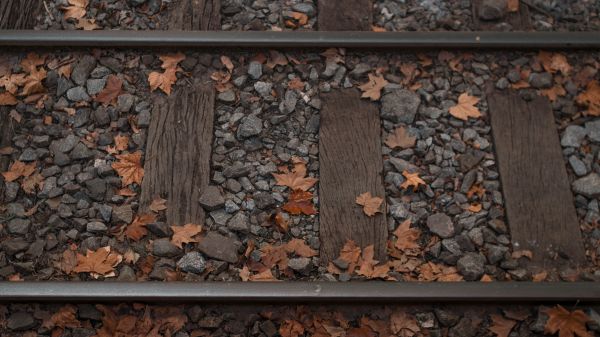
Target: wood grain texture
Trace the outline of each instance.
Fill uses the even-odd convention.
[[[173,5],[169,13],[168,30],[198,30],[202,31],[217,30],[221,30],[221,16],[220,12],[221,8],[221,0],[180,0]]]
[[[532,26],[531,24],[529,7],[525,3],[521,2],[519,7],[519,11],[515,12],[509,12],[506,17],[499,21],[487,21],[479,19],[479,7],[481,6],[482,0],[472,0],[472,12],[474,25],[474,29],[479,30],[495,30],[495,26],[502,22],[505,22],[511,25],[514,30],[522,31],[531,30]]]
[[[40,11],[43,5],[42,0],[0,0],[0,29],[32,29],[35,24],[35,17]]]
[[[0,148],[7,147],[12,145],[12,138],[14,134],[14,128],[12,122],[12,120],[9,115],[9,107],[0,107]],[[0,155],[0,172],[5,172],[8,170],[10,163],[10,155]],[[5,198],[5,184],[4,177],[0,174],[0,202],[3,202]]]
[[[361,0],[343,1],[343,3],[339,0],[318,0],[318,28],[322,31],[370,31],[372,28],[372,13],[373,5],[372,0]]]
[[[548,267],[563,264],[576,265],[585,261],[584,250],[574,203],[551,106],[546,98],[536,97],[532,102],[526,102],[513,92],[507,93],[493,92],[488,98],[492,129],[512,241],[515,250],[527,249],[533,252],[535,262]],[[567,258],[555,259],[557,254]]]
[[[360,98],[360,94],[356,90],[348,89],[322,95],[323,103],[319,136],[320,179],[319,184],[321,256],[322,261],[327,262],[337,258],[342,247],[349,238],[363,247],[374,245],[377,260],[386,260],[386,243],[388,235],[387,229],[385,200],[381,207],[381,212],[370,218],[365,215],[361,207],[354,202],[358,195],[369,191],[374,196],[385,199],[385,191],[383,183],[383,169],[379,112],[376,105]]]
[[[145,176],[142,183],[141,202],[142,209],[146,211],[154,196],[159,195],[167,200],[167,220],[169,224],[183,224],[190,223],[203,224],[205,220],[205,214],[198,201],[202,192],[208,185],[210,177],[210,162],[212,146],[214,111],[214,91],[211,85],[196,84],[190,87],[178,87],[169,98],[161,97],[155,99],[151,123],[149,129],[145,159]]]

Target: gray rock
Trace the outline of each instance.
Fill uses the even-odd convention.
[[[497,20],[502,18],[506,15],[508,6],[507,5],[507,0],[483,0],[480,5],[478,15],[480,19],[489,21],[490,20]]]
[[[553,78],[552,74],[545,72],[543,73],[532,73],[529,77],[529,82],[532,87],[537,88],[548,88],[552,87],[553,83]]]
[[[217,186],[209,185],[203,192],[199,200],[202,207],[209,211],[212,211],[224,207],[225,200],[220,190]]]
[[[117,276],[117,281],[130,282],[137,281],[137,278],[134,270],[130,266],[125,264],[120,268],[118,278]]]
[[[231,230],[238,232],[247,233],[249,232],[249,224],[248,217],[242,212],[237,212],[227,223],[227,227]]]
[[[120,112],[125,113],[130,111],[132,107],[135,102],[135,96],[134,96],[130,94],[123,94],[117,97],[117,108]],[[139,121],[138,122],[138,126],[143,127],[145,127],[141,125],[139,125]],[[138,118],[139,119],[139,115]]]
[[[277,203],[276,202],[272,194],[267,192],[258,192],[253,195],[253,199],[256,205],[259,209],[267,209],[275,205]]]
[[[37,324],[33,316],[26,312],[15,312],[9,316],[6,322],[6,326],[11,330],[16,331],[21,331],[30,329],[35,327]]]
[[[495,264],[503,260],[505,256],[505,255],[508,251],[508,248],[503,246],[488,244],[485,245],[486,254],[489,264]]]
[[[108,228],[104,223],[96,221],[92,221],[94,222],[89,222],[86,226],[86,231],[90,232],[91,233],[104,233],[106,232]]]
[[[98,201],[102,201],[104,198],[106,191],[106,182],[103,180],[99,178],[94,178],[96,179],[89,180],[85,182],[85,186],[87,189],[89,193],[88,194],[93,200]]]
[[[310,3],[297,3],[292,6],[293,11],[304,13],[311,17],[315,16],[316,12],[316,9],[314,5]]]
[[[57,83],[56,96],[59,97],[65,94],[67,91],[75,86],[70,80],[63,77],[59,77]]]
[[[461,317],[455,310],[447,310],[438,308],[434,308],[434,311],[435,315],[442,326],[453,326],[458,322]]]
[[[85,101],[87,102],[92,101],[90,97],[82,86],[78,86],[67,90],[67,98],[72,101],[77,102]]]
[[[262,82],[263,81],[259,81],[254,84],[255,91],[256,90],[262,97],[266,98],[271,96],[271,93],[273,85],[272,83]]]
[[[30,148],[26,148],[21,154],[19,157],[19,160],[25,162],[29,162],[36,161],[38,158],[38,154],[34,149]]]
[[[470,318],[463,317],[457,324],[449,329],[448,333],[448,337],[473,337],[477,336],[478,328],[473,322]]]
[[[484,152],[475,150],[471,151],[469,151],[469,152],[459,156],[458,159],[461,171],[463,172],[467,172],[473,168],[481,162],[485,156]]]
[[[161,238],[153,242],[153,247],[152,254],[159,257],[174,257],[181,254],[181,250],[171,242],[169,238]]]
[[[203,272],[206,268],[206,262],[204,258],[200,253],[196,252],[189,252],[182,257],[177,263],[177,267],[183,272],[199,274]]]
[[[460,258],[457,263],[457,268],[460,274],[468,281],[474,281],[479,280],[484,273],[485,272],[484,268],[486,260],[483,256],[477,253],[468,253]]]
[[[80,160],[92,158],[94,156],[94,152],[89,149],[84,143],[80,142],[74,147],[70,154],[71,159]]]
[[[262,76],[262,64],[258,62],[254,61],[249,63],[248,74],[252,79],[257,80]]]
[[[247,166],[240,162],[237,162],[232,165],[227,167],[223,170],[223,175],[227,178],[238,178],[247,176],[250,172],[250,167]]]
[[[291,113],[295,110],[298,99],[298,94],[293,90],[287,90],[284,96],[284,99],[280,107],[282,113],[287,114]]]
[[[586,133],[588,137],[591,141],[598,142],[600,142],[600,119],[598,119],[593,121],[585,123],[585,127]]]
[[[1,242],[0,245],[1,250],[10,256],[11,256],[20,252],[24,251],[29,248],[30,244],[30,243],[26,242],[23,238],[18,237],[18,238],[9,239]]]
[[[580,178],[573,182],[572,187],[574,192],[582,195],[589,198],[600,196],[600,175],[594,172],[584,177]]]
[[[427,218],[427,225],[430,231],[435,234],[443,238],[449,238],[455,235],[455,228],[451,218],[446,215],[447,214],[442,213],[438,213],[432,215]]]
[[[365,75],[366,74],[372,69],[370,65],[363,63],[358,63],[350,73],[350,76],[354,78],[354,79],[358,79]]]
[[[75,145],[79,143],[79,138],[76,136],[71,134],[66,137],[62,139],[58,140],[52,141],[50,145],[50,149],[51,153],[55,154],[58,153],[66,153],[71,151],[75,146]]]
[[[587,174],[587,169],[585,163],[579,159],[576,155],[571,155],[569,158],[569,163],[572,168],[574,172],[577,176],[582,176],[586,174]]]
[[[106,83],[106,79],[101,78],[99,79],[88,79],[86,83],[87,93],[90,95],[95,95],[101,92],[104,88]]]
[[[89,76],[92,71],[96,66],[96,60],[93,56],[89,55],[84,55],[80,60],[74,67],[71,75],[71,79],[77,84],[81,86],[84,85]]]
[[[110,116],[108,112],[105,108],[101,107],[97,108],[92,114],[93,119],[98,126],[104,126],[108,125],[111,121]]]
[[[27,219],[16,218],[11,220],[10,220],[7,225],[7,229],[10,234],[21,235],[26,235],[29,231],[31,223],[31,221]]]
[[[413,123],[416,114],[421,103],[419,95],[411,91],[402,89],[397,89],[383,96],[382,100],[381,117],[384,119],[389,120],[395,123],[404,123],[408,124]]]
[[[232,90],[228,90],[218,94],[217,99],[220,101],[228,103],[232,103],[236,101],[236,95],[234,91]]]
[[[150,232],[157,236],[162,238],[166,237],[170,237],[173,233],[172,229],[164,222],[158,221],[157,222],[149,223],[146,227]]]
[[[132,222],[133,218],[133,211],[131,205],[124,205],[122,206],[114,207],[112,211],[112,221],[116,223],[124,223],[129,224]]]
[[[581,143],[586,135],[586,129],[580,126],[576,125],[569,125],[565,130],[561,139],[561,146],[566,147],[573,147],[577,148],[581,146]]]
[[[263,127],[261,119],[253,115],[250,115],[243,118],[240,122],[240,124],[237,130],[237,137],[240,139],[245,139],[254,136],[259,135],[262,131]]]
[[[142,110],[138,115],[138,126],[141,127],[149,127],[151,120],[151,112],[148,110]]]
[[[215,259],[232,263],[236,263],[238,260],[238,250],[241,245],[240,242],[231,238],[223,236],[215,232],[209,232],[198,244],[198,248],[201,252],[210,257]]]
[[[288,267],[295,271],[302,273],[306,273],[310,271],[311,267],[311,259],[309,258],[304,257],[301,257],[297,258],[292,258],[288,260]]]

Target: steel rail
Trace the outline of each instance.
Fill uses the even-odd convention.
[[[135,31],[121,30],[99,31],[45,31],[23,30],[0,30],[0,46],[5,47],[109,47],[132,48],[146,47],[175,48],[187,47],[222,48],[325,48],[336,47],[359,48],[424,48],[441,49],[460,48],[483,49],[579,49],[600,48],[600,33],[596,32],[425,32],[281,32],[263,31],[259,32],[199,31]]]
[[[504,282],[483,283],[479,282],[433,283],[406,282],[402,283],[380,282],[354,282],[350,283],[328,282],[274,282],[270,283],[212,282],[201,283],[181,282],[0,282],[0,302],[174,302],[227,303],[250,304],[257,303],[280,304],[306,303],[323,304],[343,303],[360,304],[374,303],[389,304],[430,303],[542,303],[573,302],[600,303],[600,283],[572,283],[562,282],[550,283]]]

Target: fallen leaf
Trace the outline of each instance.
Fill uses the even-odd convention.
[[[109,75],[107,79],[105,88],[99,93],[97,95],[94,100],[103,104],[106,105],[110,104],[115,105],[118,97],[122,92],[122,87],[123,83],[122,79],[115,75]]]
[[[233,72],[234,66],[230,58],[224,55],[220,57],[221,62],[227,69],[231,74],[232,70]]]
[[[515,12],[519,11],[519,4],[520,0],[508,0],[507,5],[509,13],[510,12]]]
[[[543,95],[547,97],[552,102],[556,101],[557,97],[566,95],[566,91],[562,85],[556,84],[552,87],[552,88],[540,90],[542,94]]]
[[[404,149],[413,147],[416,141],[416,137],[409,134],[407,128],[403,127],[398,127],[385,139],[385,144],[392,149],[399,147]]]
[[[378,197],[373,197],[370,192],[366,192],[359,195],[356,199],[356,203],[363,206],[363,212],[368,216],[374,216],[376,213],[381,212],[380,209],[383,199]]]
[[[115,276],[114,269],[122,260],[122,255],[115,253],[111,253],[110,245],[105,247],[102,247],[95,251],[87,250],[86,255],[84,255],[77,253],[77,264],[74,268],[73,271],[77,273],[90,273],[92,277],[97,278],[101,276],[107,277],[111,277]]]
[[[70,249],[66,249],[62,254],[61,260],[59,264],[60,269],[66,274],[71,274],[71,273],[77,264],[77,257],[74,251]]]
[[[546,313],[549,317],[545,325],[544,330],[544,334],[554,334],[559,331],[559,337],[573,337],[577,336],[582,337],[591,337],[594,335],[586,329],[586,323],[591,319],[581,310],[577,310],[570,312],[558,304],[555,308],[548,309]]]
[[[396,311],[390,315],[390,328],[392,332],[397,336],[408,337],[414,336],[421,331],[421,330],[415,318],[403,311]]]
[[[512,252],[511,257],[514,259],[518,259],[522,257],[526,257],[530,260],[533,259],[533,252],[529,250],[519,250],[517,251],[513,251],[513,254]]]
[[[36,173],[24,178],[21,184],[22,189],[28,194],[31,194],[35,192],[37,186],[40,190],[43,186],[44,180],[45,180],[43,176],[39,173]]]
[[[468,95],[467,93],[462,93],[459,97],[457,105],[450,108],[449,110],[450,114],[456,118],[467,121],[469,117],[476,118],[481,117],[481,113],[475,106],[479,101],[480,99],[476,97]]]
[[[300,239],[293,239],[284,245],[284,248],[287,253],[293,253],[298,256],[303,257],[312,257],[317,255],[318,253],[307,245],[304,240]]]
[[[275,50],[270,50],[268,59],[266,63],[266,66],[271,69],[275,68],[277,66],[285,66],[289,63],[288,59],[284,54],[279,52]]]
[[[64,17],[67,19],[78,19],[83,18],[86,14],[86,9],[88,5],[89,0],[68,0],[68,1],[71,6],[68,6],[64,8],[65,14],[64,12]]]
[[[305,83],[298,77],[296,77],[294,78],[288,82],[288,89],[295,90],[303,90],[305,85]]]
[[[166,69],[163,73],[155,72],[151,72],[148,77],[148,80],[151,91],[154,91],[159,88],[168,95],[170,95],[172,90],[172,85],[176,82],[177,78],[175,69]]]
[[[21,177],[28,177],[34,173],[36,168],[36,162],[34,162],[27,164],[17,160],[10,166],[8,171],[2,173],[4,179],[8,182],[12,182],[16,180]]]
[[[420,247],[417,241],[419,239],[421,232],[418,228],[410,228],[411,222],[409,218],[400,224],[394,232],[394,234],[397,238],[394,246],[398,249],[402,251],[412,250],[419,249]]]
[[[129,139],[129,137],[125,135],[118,135],[114,137],[115,147],[116,150],[119,151],[124,151],[128,149]]]
[[[374,245],[368,245],[362,252],[361,258],[359,261],[359,269],[357,272],[358,275],[363,275],[369,279],[382,278],[382,279],[386,278],[389,271],[389,264],[378,265],[379,261],[374,260]]]
[[[184,248],[182,246],[183,243],[199,242],[199,240],[192,238],[202,231],[202,226],[195,224],[187,224],[183,226],[172,225],[171,228],[174,233],[171,240],[171,243],[180,248]]]
[[[579,104],[588,108],[588,114],[592,116],[600,116],[600,83],[595,80],[589,82],[587,86],[585,91],[580,94],[576,97],[576,102]]]
[[[273,217],[274,222],[278,231],[282,232],[284,233],[288,231],[289,227],[289,216],[285,213],[283,213],[279,211],[277,211],[275,215]]]
[[[369,98],[373,101],[379,100],[381,96],[381,90],[389,83],[381,76],[377,76],[373,74],[368,74],[369,82],[366,83],[358,87],[362,92],[363,90],[362,98]]]
[[[547,279],[548,273],[545,271],[543,271],[532,275],[532,281],[535,282],[541,282]]]
[[[167,209],[167,205],[166,204],[167,200],[165,199],[163,199],[157,196],[152,201],[149,207],[151,211],[158,213],[159,212]]]
[[[386,32],[386,29],[384,27],[380,27],[378,26],[372,25],[372,31],[375,32]]]
[[[133,183],[141,184],[144,174],[144,170],[141,164],[141,158],[142,154],[141,150],[131,154],[127,154],[117,155],[116,157],[119,161],[112,163],[112,167],[121,177],[123,186],[129,185]]]
[[[96,20],[94,19],[79,18],[77,21],[76,26],[78,29],[82,29],[88,31],[97,29],[101,28],[96,24]]]
[[[502,315],[496,314],[491,314],[490,317],[491,317],[492,325],[488,329],[499,337],[508,337],[513,328],[516,324],[516,321],[504,318]]]
[[[269,281],[267,282],[275,281],[279,281],[272,273],[271,269],[267,269],[259,273],[252,275],[251,274],[248,278],[249,281],[258,281],[262,282]]]
[[[304,329],[303,325],[299,322],[295,320],[287,320],[287,319],[282,322],[280,327],[279,330],[279,334],[283,337],[296,337],[303,336],[304,334]]]
[[[482,209],[482,204],[480,203],[475,203],[468,206],[467,210],[473,213],[479,213]]]
[[[289,172],[280,174],[272,173],[276,180],[276,184],[280,186],[286,186],[293,190],[307,191],[316,183],[318,179],[309,177],[306,177],[306,165],[303,163],[296,163],[292,172]]]
[[[408,189],[408,187],[412,186],[414,192],[418,189],[420,185],[426,185],[425,181],[422,180],[418,175],[418,173],[411,173],[406,170],[402,172],[402,174],[406,179],[407,180],[403,182],[400,187],[404,189]]]
[[[131,224],[127,225],[127,226],[124,232],[124,235],[131,240],[138,241],[148,233],[146,227],[148,224],[156,221],[156,215],[152,214],[139,214],[134,217],[134,219]]]
[[[43,321],[42,327],[49,329],[53,329],[54,327],[65,328],[76,328],[81,327],[81,323],[77,317],[77,307],[71,305],[67,305],[62,307],[57,311],[48,319]]]
[[[326,62],[329,63],[345,63],[344,58],[344,53],[341,53],[342,49],[334,48],[329,48],[324,52],[320,54],[322,56],[326,58]]]
[[[12,93],[8,92],[3,92],[5,93],[0,93],[0,106],[12,106],[17,104],[18,102],[16,98]]]
[[[159,58],[162,62],[162,63],[161,67],[166,70],[167,69],[175,69],[181,61],[182,62],[186,58],[185,54],[181,53],[176,53],[172,54],[160,55]]]
[[[313,195],[311,192],[299,190],[294,190],[290,195],[287,203],[283,205],[283,209],[291,214],[296,215],[304,214],[307,215],[313,215],[317,213],[312,202]]]
[[[572,68],[568,62],[566,56],[560,53],[554,53],[542,51],[538,55],[538,59],[546,71],[552,73],[560,72],[565,75],[569,74]]]
[[[39,55],[35,53],[32,52],[27,54],[25,58],[21,60],[20,64],[24,70],[28,73],[30,73],[36,71],[38,66],[40,66],[44,64],[46,59],[46,55]]]

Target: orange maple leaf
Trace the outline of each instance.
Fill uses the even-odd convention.
[[[16,180],[21,177],[28,177],[34,173],[36,166],[36,162],[34,162],[27,164],[17,160],[10,166],[9,171],[1,173],[7,182],[11,182]]]
[[[363,90],[362,98],[369,98],[373,101],[379,100],[381,96],[381,90],[389,83],[381,76],[377,76],[373,74],[368,74],[369,82],[366,83],[358,87],[362,92]]]
[[[176,73],[176,69],[166,69],[163,73],[155,72],[151,72],[148,77],[149,84],[152,92],[159,88],[168,95],[170,95],[172,90],[172,85],[177,81]]]
[[[520,0],[508,0],[507,6],[509,12],[515,12],[519,11],[519,4]]]
[[[385,144],[392,149],[399,147],[404,149],[413,147],[416,141],[416,137],[409,134],[407,128],[403,127],[398,127],[385,139]]]
[[[159,56],[159,58],[162,62],[162,63],[161,67],[166,70],[167,69],[172,69],[176,68],[181,61],[185,60],[186,56],[182,53],[176,53],[174,54],[168,54]]]
[[[313,215],[317,213],[312,202],[313,193],[306,191],[296,190],[291,193],[289,197],[289,201],[283,206],[283,209],[291,214],[296,215],[304,214],[307,215]]]
[[[202,226],[195,224],[187,224],[183,226],[172,225],[171,228],[174,233],[172,237],[171,241],[176,247],[182,248],[182,244],[184,243],[199,242],[199,240],[192,238],[202,231]]]
[[[587,113],[592,116],[600,116],[600,83],[595,80],[589,82],[587,86],[585,91],[577,96],[576,99],[577,103],[583,106],[585,106],[589,109]]]
[[[547,311],[549,318],[544,328],[544,334],[554,334],[559,331],[559,337],[573,337],[577,336],[582,337],[591,337],[594,335],[586,329],[586,323],[591,319],[581,310],[577,310],[570,312],[558,304],[555,308],[549,309]]]
[[[406,179],[406,181],[401,184],[401,188],[406,189],[411,186],[413,186],[413,191],[416,191],[420,185],[426,185],[425,181],[422,180],[418,175],[418,173],[411,173],[406,170],[402,172],[403,175]]]
[[[18,102],[16,98],[12,93],[8,92],[3,92],[5,93],[0,93],[0,106],[12,106],[17,104]]]
[[[306,244],[304,240],[300,239],[293,239],[284,245],[286,253],[293,253],[296,255],[303,257],[312,257],[317,255],[317,252],[311,248]]]
[[[456,118],[467,121],[469,117],[476,118],[482,117],[480,111],[475,106],[479,101],[480,99],[476,97],[468,95],[467,93],[462,93],[459,97],[457,105],[450,108],[449,110],[450,114]]]
[[[356,199],[356,203],[363,206],[363,212],[368,216],[373,216],[380,211],[380,207],[384,199],[377,197],[373,197],[370,192],[366,192],[359,195]]]
[[[156,221],[156,215],[152,214],[143,214],[139,215],[136,215],[132,223],[128,225],[124,232],[124,235],[131,240],[138,241],[148,233],[146,227],[148,224]]]
[[[303,162],[299,162],[294,165],[294,169],[290,172],[280,174],[272,173],[276,180],[276,184],[280,186],[286,186],[294,190],[307,191],[319,180],[315,178],[306,177],[306,166]]]
[[[566,90],[564,89],[562,85],[557,84],[552,87],[553,88],[545,89],[541,90],[542,95],[546,96],[552,102],[554,102],[558,97],[559,96],[563,96],[566,94]]]
[[[359,269],[357,272],[358,275],[362,275],[370,279],[377,278],[386,278],[390,268],[387,263],[378,266],[379,261],[374,260],[374,245],[370,245],[365,247],[362,253],[361,259],[359,261]]]
[[[116,150],[119,151],[124,151],[128,149],[129,139],[129,137],[124,135],[118,135],[114,137],[115,147]]]
[[[157,213],[159,212],[167,209],[167,205],[166,204],[167,200],[159,197],[157,195],[152,201],[149,207],[150,210]]]
[[[572,68],[568,62],[566,56],[560,53],[554,53],[542,51],[538,54],[538,58],[546,71],[551,73],[555,73],[559,71],[565,75],[569,74]]]
[[[67,19],[78,19],[83,18],[86,14],[86,9],[88,5],[89,1],[90,0],[68,0],[68,1],[71,6],[68,6],[64,8],[65,14],[64,12],[64,17]]]
[[[131,154],[127,154],[117,155],[116,157],[119,161],[113,163],[112,167],[121,177],[123,186],[129,185],[133,183],[141,184],[144,174],[144,170],[141,164],[141,158],[142,154],[141,150]]]
[[[92,277],[97,278],[101,276],[108,277],[115,276],[114,269],[122,260],[122,256],[117,253],[111,253],[110,245],[105,247],[102,247],[95,251],[87,250],[86,255],[84,255],[77,253],[77,264],[73,269],[74,272],[79,273],[90,273]]]
[[[77,20],[76,27],[79,29],[88,30],[86,31],[93,30],[101,28],[96,24],[96,20],[94,19],[90,19],[80,18]]]
[[[418,228],[410,228],[411,222],[408,218],[400,224],[394,232],[394,234],[397,238],[395,245],[396,248],[402,251],[408,251],[418,249],[420,248],[417,240],[419,239],[421,232]],[[414,255],[413,253],[408,255]]]
[[[123,81],[118,76],[114,75],[109,75],[107,79],[105,88],[94,98],[94,100],[103,104],[104,105],[109,105],[107,104],[116,105],[117,97],[122,93],[122,89]]]
[[[295,320],[291,320],[287,319],[282,322],[282,323],[279,329],[279,334],[283,337],[295,337],[304,336],[304,332],[305,332],[303,325],[299,322]]]
[[[490,314],[491,318],[492,324],[489,328],[490,331],[494,333],[499,337],[508,337],[513,328],[516,324],[516,321],[504,318],[502,315],[494,314]]]

